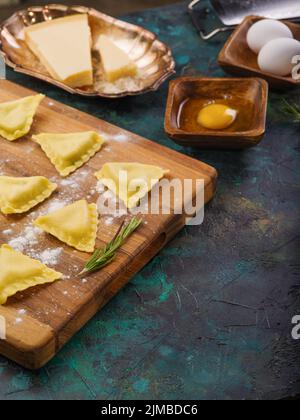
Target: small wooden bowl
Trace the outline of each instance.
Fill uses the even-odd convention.
[[[219,65],[227,72],[235,75],[252,77],[254,76],[261,77],[268,81],[270,85],[280,89],[300,86],[300,79],[296,80],[291,77],[293,76],[285,77],[277,76],[269,73],[263,72],[258,66],[257,60],[258,56],[248,47],[247,40],[247,33],[251,26],[258,21],[263,19],[262,17],[254,16],[247,16],[244,20],[236,29],[229,38],[225,44],[219,55],[218,60]],[[300,40],[300,25],[286,21],[283,21],[291,30],[294,36],[294,38]]]
[[[266,81],[258,78],[210,78],[182,77],[170,82],[167,106],[165,118],[165,132],[177,143],[184,146],[193,146],[208,149],[242,149],[252,147],[258,144],[261,140],[265,132],[266,126],[266,118],[268,95],[268,85]],[[198,101],[203,101],[203,105],[212,101],[222,101],[229,104],[231,100],[239,104],[237,110],[241,111],[235,123],[227,129],[214,131],[202,127],[196,123],[197,117],[192,117],[195,122],[193,129],[182,128],[181,123],[181,116],[185,105],[189,100]],[[244,114],[247,118],[243,119]],[[241,128],[237,129],[239,125]]]

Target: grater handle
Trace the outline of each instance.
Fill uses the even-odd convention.
[[[192,21],[198,32],[201,38],[206,41],[211,39],[217,35],[221,33],[233,30],[237,26],[225,26],[217,28],[208,33],[206,32],[205,31],[199,23],[199,16],[204,17],[207,15],[207,11],[203,8],[199,10],[195,11],[195,6],[199,4],[201,0],[193,0],[188,6],[188,10],[191,17]],[[300,21],[300,17],[293,17],[295,18],[285,19],[291,22],[299,23]]]
[[[192,21],[198,32],[200,36],[203,40],[208,40],[214,37],[218,34],[224,32],[234,29],[234,27],[230,26],[217,28],[212,31],[208,33],[206,33],[199,23],[199,19],[198,18],[200,14],[201,13],[204,17],[206,14],[205,8],[201,11],[195,12],[194,7],[201,1],[199,0],[193,0],[188,6],[188,10],[191,17]]]

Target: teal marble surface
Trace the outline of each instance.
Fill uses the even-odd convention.
[[[300,126],[292,123],[280,111],[282,97],[300,104],[299,90],[270,94],[267,134],[261,144],[252,150],[233,152],[199,150],[177,146],[164,134],[163,123],[168,84],[164,84],[157,92],[116,101],[84,98],[70,95],[56,88],[8,70],[8,79],[44,93],[53,98],[208,163],[217,168],[220,175],[217,196],[207,207],[204,224],[198,227],[187,227],[100,312],[64,348],[46,367],[37,372],[29,372],[0,356],[0,398],[7,399],[238,399],[284,398],[300,392],[299,373],[300,342],[291,339],[291,318],[300,312],[299,260],[300,148]],[[224,76],[223,72],[217,65],[217,55],[228,35],[224,34],[207,43],[200,40],[190,20],[184,4],[127,16],[125,20],[144,26],[153,31],[172,48],[177,64],[177,76],[186,75]],[[210,25],[214,24],[215,17],[211,14],[207,19]]]

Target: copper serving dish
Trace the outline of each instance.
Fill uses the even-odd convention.
[[[112,98],[141,94],[150,91],[157,90],[164,81],[175,72],[175,63],[170,49],[163,43],[157,39],[156,35],[145,29],[114,18],[90,8],[79,6],[54,5],[31,7],[16,13],[2,24],[0,28],[0,53],[4,57],[6,64],[18,72],[32,76],[57,86],[69,92],[87,96],[98,96]],[[24,40],[24,28],[33,24],[78,13],[88,13],[93,43],[101,32],[111,37],[116,44],[123,48],[136,63],[139,69],[137,77],[129,79],[121,79],[113,84],[107,83],[104,78],[99,57],[93,53],[94,73],[94,85],[81,88],[72,88],[52,78],[38,59],[27,46]]]

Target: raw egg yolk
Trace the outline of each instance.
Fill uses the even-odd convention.
[[[208,129],[219,130],[227,128],[235,122],[237,115],[237,111],[225,105],[219,104],[211,104],[206,106],[199,112],[197,121],[200,125]]]

